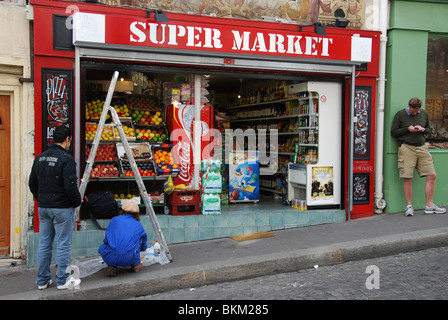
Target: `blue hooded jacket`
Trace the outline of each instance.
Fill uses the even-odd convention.
[[[98,252],[102,257],[108,266],[121,266],[123,267],[140,264],[140,251],[143,251],[147,249],[147,235],[141,223],[135,219],[131,214],[125,214],[112,218],[105,233],[105,238],[102,245],[99,247]]]

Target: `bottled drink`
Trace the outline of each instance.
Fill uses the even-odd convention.
[[[155,240],[154,247],[154,257],[160,257],[160,245],[157,240]]]

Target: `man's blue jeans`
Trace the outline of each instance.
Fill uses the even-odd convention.
[[[51,278],[50,266],[52,255],[53,242],[56,238],[56,259],[58,267],[56,279],[57,286],[65,284],[67,278],[70,274],[67,272],[67,268],[70,264],[72,235],[74,222],[74,208],[38,208],[40,223],[40,231],[37,259],[38,266],[37,285],[45,285]]]

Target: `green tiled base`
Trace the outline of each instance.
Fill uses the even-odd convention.
[[[283,206],[280,202],[270,199],[268,203],[242,203],[225,205],[221,205],[221,215],[201,215],[179,216],[157,214],[157,218],[167,243],[171,244],[221,238],[250,233],[301,227],[319,224],[341,222],[346,220],[345,210],[318,210],[300,211],[287,206]],[[97,229],[91,220],[86,220],[86,230],[74,232],[72,242],[72,258],[76,259],[99,255],[97,251],[103,240],[105,231]],[[28,267],[37,266],[37,252],[39,233],[28,232],[28,256],[27,263]],[[149,216],[141,215],[141,221],[148,235],[148,245],[151,246],[154,241],[154,233]],[[100,225],[106,227],[110,220],[99,220]],[[53,261],[55,258],[55,252],[53,252]]]

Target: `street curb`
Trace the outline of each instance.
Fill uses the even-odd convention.
[[[365,239],[354,242],[347,242],[307,249],[235,259],[204,264],[200,266],[186,268],[178,267],[170,270],[170,275],[166,276],[163,271],[155,271],[145,274],[145,279],[135,279],[125,282],[116,281],[112,284],[105,281],[104,286],[89,287],[89,283],[85,284],[81,283],[81,290],[66,290],[58,292],[42,290],[39,298],[36,293],[28,295],[21,295],[20,299],[32,299],[55,300],[63,299],[84,300],[107,299],[123,299],[160,293],[173,290],[197,287],[219,283],[235,281],[280,273],[292,272],[312,268],[317,265],[321,267],[344,263],[350,261],[362,260],[437,247],[448,246],[448,228],[440,228],[381,237]]]

